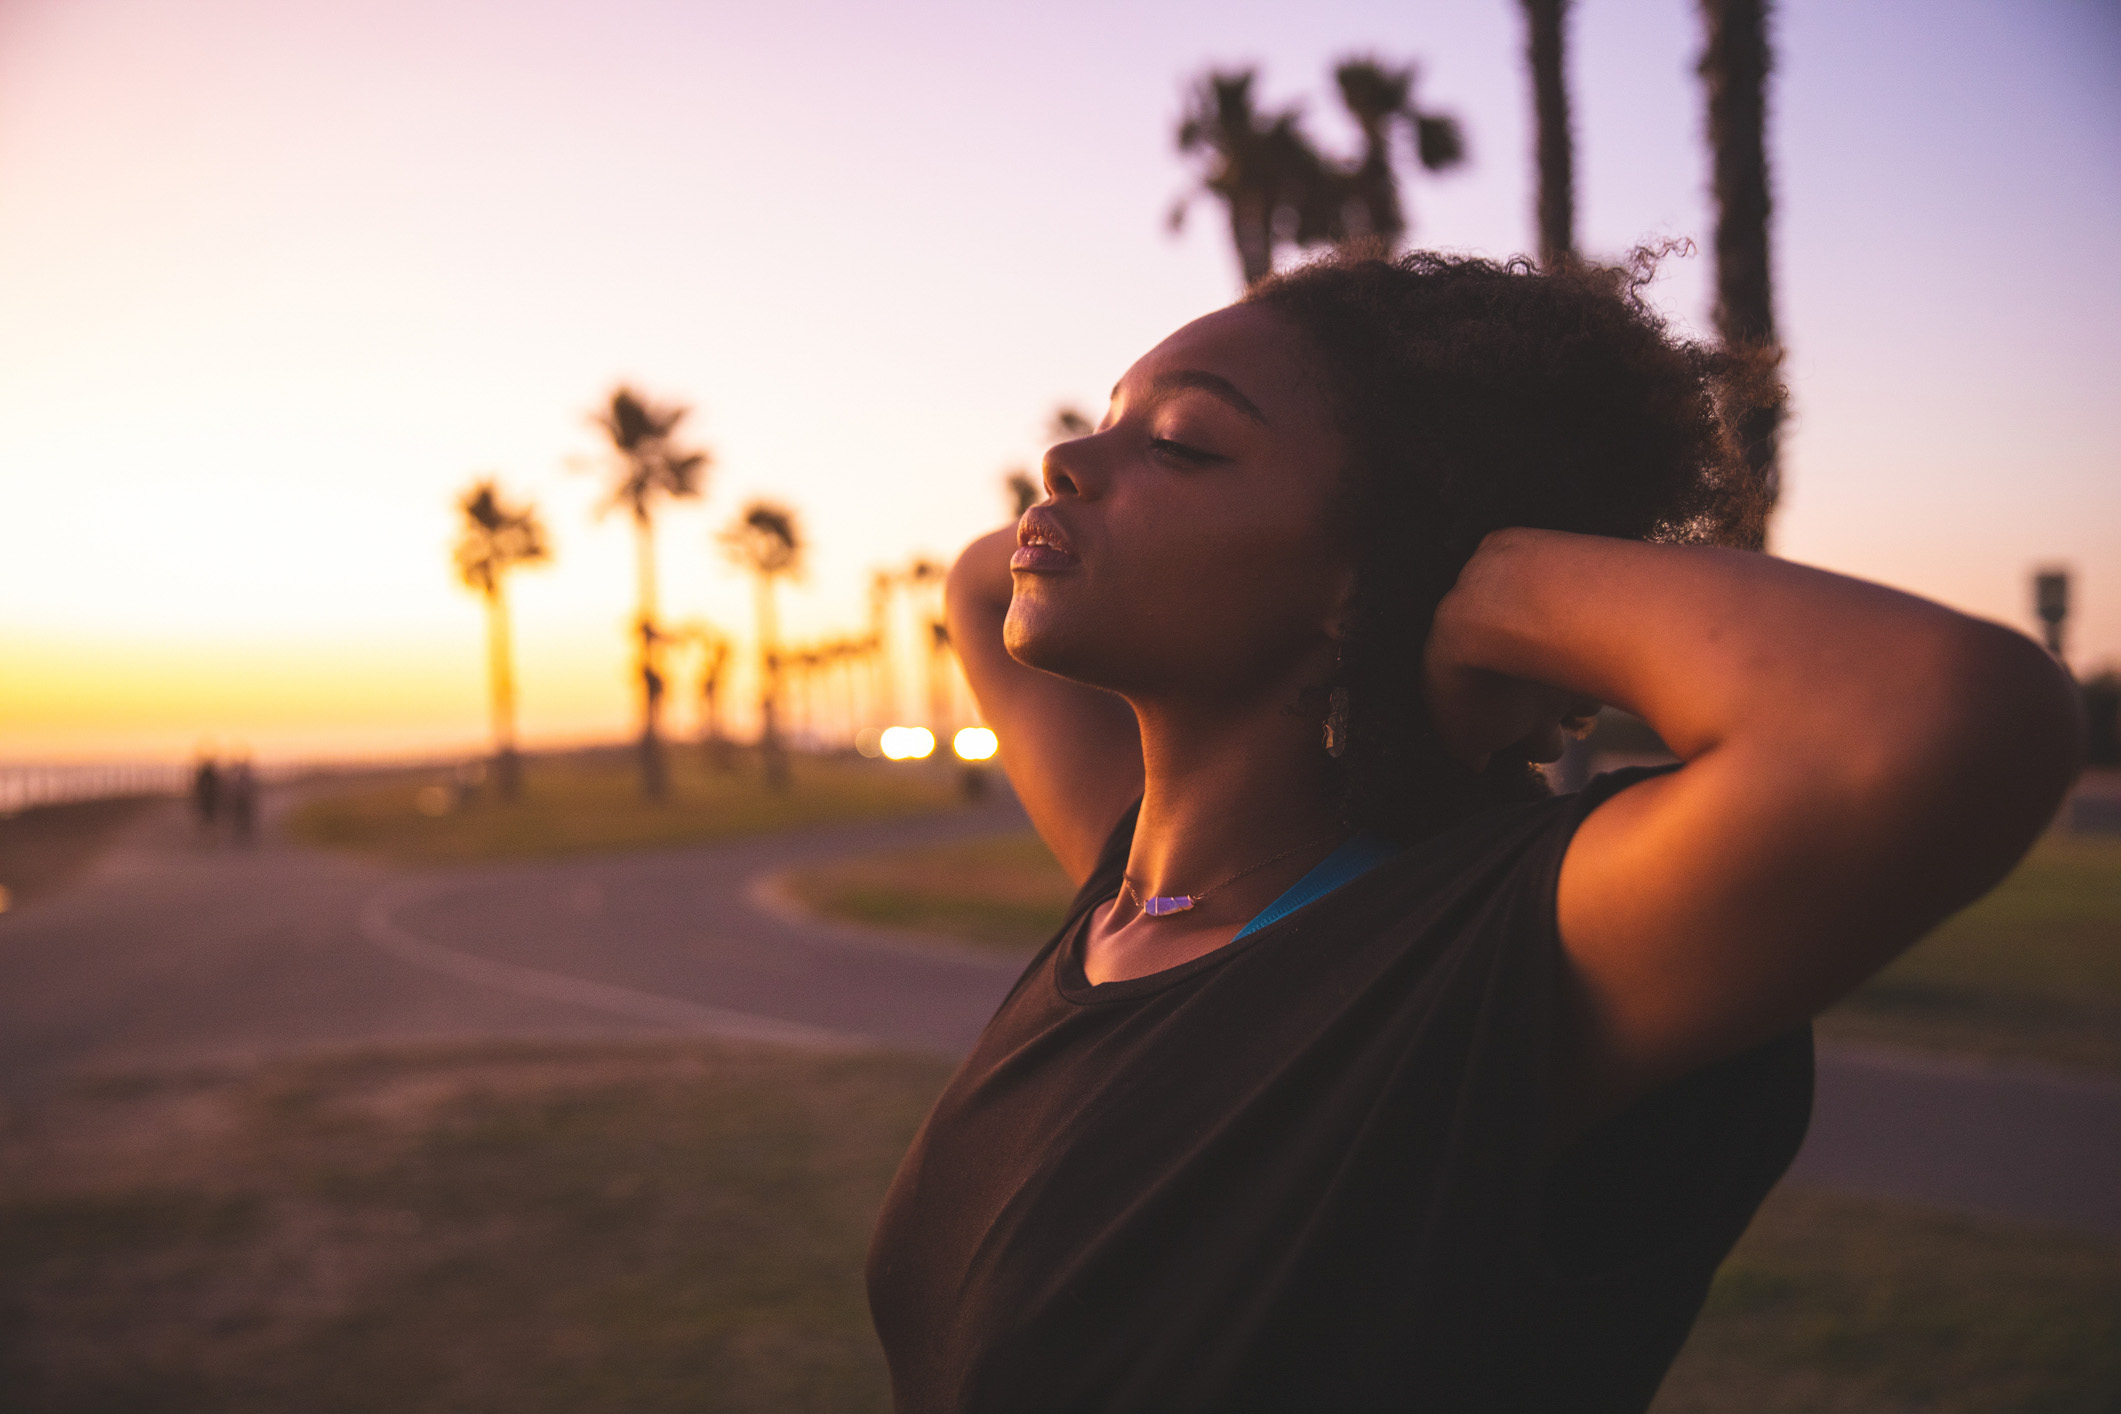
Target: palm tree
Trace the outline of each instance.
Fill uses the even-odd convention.
[[[484,597],[488,615],[488,650],[496,781],[502,798],[513,799],[518,795],[520,774],[515,731],[516,712],[509,625],[504,589],[506,573],[515,566],[549,559],[545,534],[533,506],[510,507],[503,502],[494,478],[479,479],[459,497],[458,506],[463,519],[452,555],[460,581]]]
[[[1200,186],[1225,204],[1244,283],[1248,288],[1271,273],[1275,244],[1293,238],[1307,196],[1316,189],[1325,164],[1300,130],[1295,110],[1263,115],[1251,96],[1255,70],[1211,72],[1196,81],[1176,136],[1180,152],[1201,155],[1204,167]],[[1181,228],[1190,197],[1175,204],[1168,221],[1174,231]]]
[[[1016,468],[1007,472],[1004,477],[1004,490],[1012,508],[1012,516],[1019,519],[1028,509],[1042,498],[1042,491],[1037,481],[1024,469]]]
[[[788,783],[788,768],[780,737],[779,704],[782,665],[774,591],[777,579],[797,572],[804,545],[794,511],[766,500],[753,500],[720,537],[731,559],[754,575],[761,674],[761,747],[770,786],[784,790]]]
[[[1060,403],[1055,406],[1048,420],[1046,434],[1049,441],[1060,442],[1088,436],[1096,430],[1094,421],[1072,403]],[[1005,472],[1004,485],[1012,516],[1018,518],[1041,499],[1044,493],[1040,478],[1021,467]]]
[[[721,693],[732,653],[729,641],[719,633],[709,631],[702,634],[701,695],[702,734],[709,762],[716,770],[728,770],[731,764],[730,750],[721,725]]]
[[[1311,219],[1299,236],[1301,242],[1366,240],[1391,249],[1408,229],[1392,159],[1394,134],[1403,127],[1410,133],[1416,162],[1426,171],[1443,171],[1464,162],[1464,134],[1453,116],[1422,110],[1414,101],[1415,67],[1389,68],[1373,57],[1342,60],[1333,73],[1343,104],[1363,135],[1364,151],[1352,169],[1341,169],[1307,214]]]
[[[663,681],[659,660],[662,637],[658,622],[653,516],[665,500],[698,498],[711,460],[708,452],[681,445],[676,431],[691,410],[682,404],[658,404],[622,384],[611,393],[608,405],[592,417],[613,447],[612,486],[602,511],[626,510],[635,528],[637,560],[636,671],[642,694],[641,764],[643,793],[652,800],[667,794],[667,776],[661,750],[658,721]]]
[[[871,669],[871,693],[874,726],[879,729],[892,725],[897,708],[897,686],[891,658],[890,608],[897,581],[897,575],[889,569],[879,568],[872,572],[869,594],[869,630],[863,641]]]
[[[1522,0],[1527,23],[1527,58],[1532,77],[1535,103],[1537,188],[1536,213],[1541,266],[1556,270],[1574,257],[1573,143],[1565,71],[1565,25],[1569,0]]]
[[[1780,355],[1772,304],[1769,226],[1771,203],[1765,146],[1766,90],[1772,59],[1766,31],[1769,0],[1698,0],[1706,32],[1699,72],[1705,85],[1717,216],[1715,239],[1717,296],[1713,317],[1725,347],[1771,359]],[[1779,427],[1784,412],[1779,403],[1750,410],[1739,418],[1738,434],[1749,465],[1772,506],[1779,494]]]
[[[1089,435],[1095,431],[1095,421],[1071,403],[1062,403],[1055,406],[1048,423],[1048,436],[1055,442],[1075,439]]]
[[[1322,156],[1303,133],[1294,109],[1264,115],[1252,100],[1253,71],[1211,72],[1196,82],[1177,135],[1180,152],[1201,155],[1201,189],[1225,202],[1244,280],[1248,287],[1272,272],[1276,247],[1355,241],[1390,249],[1408,229],[1394,164],[1395,134],[1406,129],[1417,164],[1429,172],[1459,166],[1466,154],[1462,129],[1450,115],[1423,110],[1413,101],[1414,67],[1389,68],[1373,58],[1351,58],[1338,65],[1334,75],[1343,102],[1363,133],[1364,151],[1353,163],[1339,163]],[[1169,219],[1174,231],[1181,226],[1190,196],[1176,204]]]

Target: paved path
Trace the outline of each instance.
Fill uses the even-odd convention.
[[[765,840],[630,856],[410,872],[274,843],[250,851],[201,843],[174,809],[142,821],[68,891],[0,915],[0,1096],[29,1097],[72,1072],[276,1056],[333,1047],[493,1038],[712,1034],[823,1042],[873,1042],[953,1053],[968,1044],[1019,965],[963,950],[876,947],[847,931],[800,928],[748,902],[745,886],[759,874],[812,860],[990,832],[1018,821],[1013,805],[924,819],[828,829]]]
[[[1791,1175],[1799,1180],[1942,1206],[2018,1217],[2121,1236],[2121,1081],[2045,1067],[1982,1063],[1874,1048],[1841,1046],[1821,1049],[1813,1125]]]
[[[1012,804],[927,819],[825,829],[731,844],[603,858],[408,873],[275,844],[250,851],[206,848],[173,810],[143,821],[74,889],[0,918],[0,1095],[28,1098],[71,1073],[297,1053],[323,1047],[500,1037],[570,1038],[702,1034],[825,1046],[879,1044],[954,1054],[968,1045],[1019,970],[1018,962],[948,945],[927,945],[804,920],[762,903],[760,882],[774,872],[845,855],[987,833],[1021,821]],[[1814,1130],[1794,1174],[1807,1181],[2121,1235],[2121,1083],[2027,1068],[1999,1068],[1846,1048],[1823,1051]]]

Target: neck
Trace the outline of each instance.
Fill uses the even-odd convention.
[[[1127,873],[1142,895],[1200,893],[1282,851],[1318,842],[1320,855],[1338,835],[1331,776],[1316,720],[1291,710],[1305,684],[1324,680],[1326,670],[1309,664],[1290,681],[1268,685],[1251,700],[1135,699],[1143,752],[1144,791]],[[1316,862],[1308,849],[1260,882]]]

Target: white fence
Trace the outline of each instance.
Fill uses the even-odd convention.
[[[121,796],[178,794],[187,788],[190,768],[179,763],[0,764],[0,814],[11,814],[36,806]]]
[[[190,793],[196,763],[151,762],[110,762],[67,764],[0,761],[0,817],[35,807],[125,796],[184,796]],[[484,760],[480,752],[461,752],[400,758],[298,759],[256,763],[254,769],[261,784],[276,785],[306,778],[410,770],[448,770],[468,760]],[[225,775],[229,762],[219,762]]]

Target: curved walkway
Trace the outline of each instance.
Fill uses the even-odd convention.
[[[815,921],[769,904],[759,882],[774,873],[848,855],[996,832],[1022,822],[1011,803],[980,810],[634,855],[406,872],[277,844],[246,851],[203,846],[173,809],[143,822],[72,891],[0,917],[0,1095],[26,1097],[71,1074],[300,1053],[318,1048],[509,1037],[549,1039],[694,1034],[812,1046],[881,1045],[955,1054],[967,1047],[1020,970],[1018,960]],[[1792,1176],[1826,1185],[2121,1234],[2121,1084],[2104,1078],[1847,1048],[1822,1050],[1816,1121]]]

